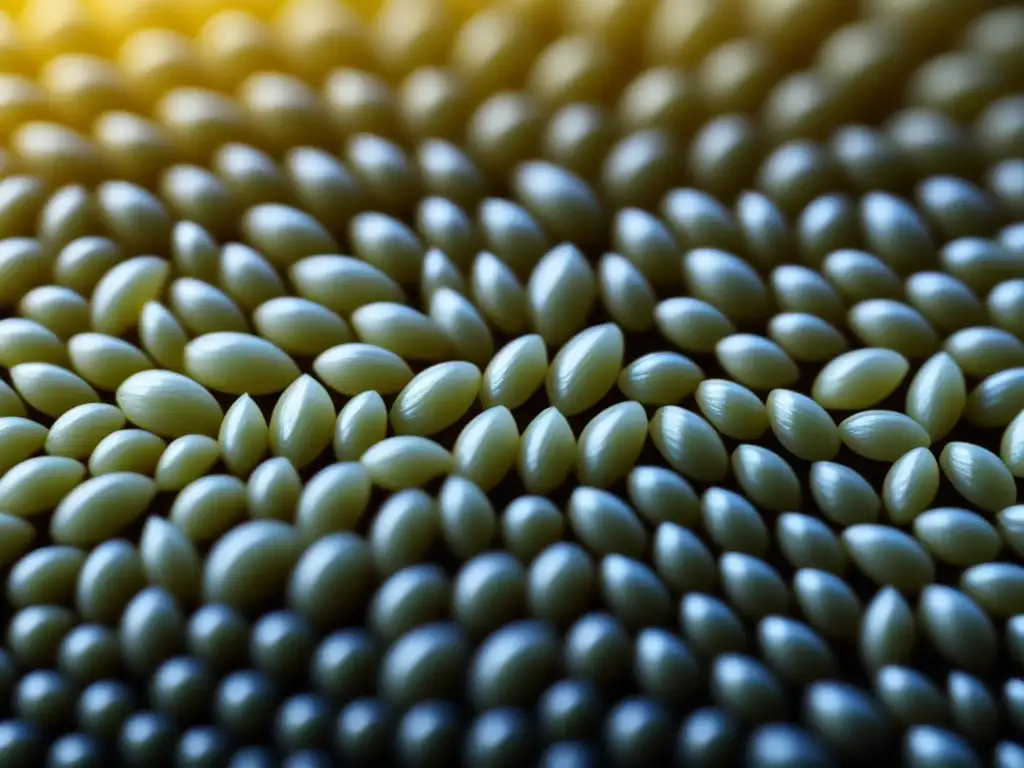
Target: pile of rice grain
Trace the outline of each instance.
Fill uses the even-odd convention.
[[[309,768],[351,766],[510,768],[809,768],[887,764],[924,768],[1023,768],[1024,755],[1024,433],[1024,5],[996,0],[317,0],[12,0],[0,14],[0,566],[6,575],[0,672],[0,768]]]

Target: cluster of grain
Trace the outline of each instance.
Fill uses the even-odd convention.
[[[1024,446],[1024,7],[993,0],[257,0],[13,0],[0,11],[0,568],[4,574],[0,656],[0,768],[355,766],[819,768],[898,758],[910,768],[1024,767]]]

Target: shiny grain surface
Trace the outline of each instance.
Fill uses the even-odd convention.
[[[261,0],[246,7],[144,0],[17,0],[0,13],[0,550],[7,600],[0,651],[0,761],[4,765],[686,765],[831,766],[884,761],[898,754],[907,765],[1023,765],[1024,519],[1017,486],[1024,473],[1024,251],[1020,45],[1024,17],[1013,3],[901,2],[598,0]]]

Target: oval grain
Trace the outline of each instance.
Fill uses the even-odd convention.
[[[360,459],[375,484],[389,491],[397,491],[419,487],[436,478],[450,473],[454,463],[451,453],[437,443],[421,436],[396,436],[385,439],[368,449]]]
[[[60,501],[50,522],[51,537],[58,544],[85,546],[95,545],[112,538],[145,512],[157,493],[156,482],[143,475],[126,472],[114,472],[89,479],[77,487]]]
[[[41,456],[24,460],[7,471],[0,479],[0,507],[5,513],[19,517],[31,517],[53,510],[85,477],[85,468],[81,462],[65,457]]]
[[[940,352],[924,363],[912,379],[907,394],[905,412],[924,427],[933,441],[941,440],[956,426],[964,410],[967,400],[966,382],[963,373],[950,355]]]
[[[336,414],[329,392],[315,379],[308,375],[302,375],[290,384],[280,396],[273,410],[269,424],[269,445],[273,455],[286,457],[298,470],[311,463],[331,445],[334,434]]]
[[[581,431],[577,444],[577,456],[576,475],[583,484],[605,489],[626,476],[639,458],[647,439],[648,421],[644,408],[637,402],[623,402],[608,407],[597,414]]]
[[[76,372],[91,385],[103,391],[114,392],[123,381],[134,374],[155,367],[147,355],[131,343],[114,337],[96,333],[79,333],[69,339],[67,345],[68,356]]]
[[[187,343],[183,361],[185,372],[199,383],[210,389],[234,395],[249,394],[256,396],[274,394],[282,391],[300,375],[299,368],[289,355],[272,343],[257,336],[233,332],[206,333]]]
[[[657,411],[651,420],[649,430],[651,441],[670,466],[685,477],[701,482],[718,482],[728,473],[729,458],[721,439],[709,423],[693,412],[677,406],[664,406]]]
[[[486,492],[503,480],[516,461],[519,449],[520,435],[516,421],[510,410],[502,405],[487,409],[475,417],[462,429],[452,448],[455,473],[470,480]]]
[[[562,413],[554,407],[549,407],[536,416],[522,432],[517,463],[519,476],[528,493],[540,495],[549,494],[565,482],[576,463],[578,456],[577,441],[572,429]]]
[[[115,394],[116,402],[129,421],[141,428],[163,437],[174,438],[189,434],[217,435],[224,413],[216,400],[202,385],[180,374],[164,370],[149,370],[135,374],[124,381],[118,388]]]
[[[883,501],[890,520],[897,524],[904,524],[908,523],[930,506],[939,490],[940,482],[940,466],[930,448],[922,447],[911,450],[892,464],[883,482]]]
[[[950,442],[944,447],[939,459],[939,464],[945,476],[961,496],[974,505],[988,512],[997,512],[1016,503],[1017,489],[1013,476],[998,456],[981,446],[963,442]]]
[[[55,421],[47,434],[44,449],[49,455],[62,456],[83,461],[89,457],[100,442],[109,435],[123,428],[125,424],[125,417],[116,407],[101,403],[90,403],[72,408]]]
[[[547,372],[546,387],[549,402],[567,416],[572,416],[583,412],[594,406],[614,387],[622,367],[625,339],[620,328],[615,323],[606,323],[584,330],[567,341],[552,360]]]
[[[240,477],[245,477],[256,467],[263,457],[269,447],[269,432],[265,418],[256,403],[247,395],[242,395],[229,407],[221,424],[218,436],[221,457],[229,471]]]
[[[893,462],[915,448],[928,447],[931,443],[931,438],[922,426],[908,416],[895,411],[877,410],[866,410],[849,417],[839,424],[840,437],[845,445],[860,456],[876,461]]]
[[[344,395],[353,396],[371,390],[383,395],[395,394],[411,381],[414,374],[408,364],[396,353],[378,346],[358,343],[345,343],[326,350],[317,357],[313,364],[313,368],[319,378],[330,387]]]
[[[216,440],[206,435],[193,434],[181,437],[171,442],[162,453],[156,467],[154,476],[160,489],[167,491],[177,491],[206,474],[220,459],[220,446]]]
[[[476,399],[480,388],[482,375],[477,366],[472,363],[460,361],[452,361],[431,366],[415,376],[396,397],[390,412],[390,422],[396,435],[418,435],[427,437],[442,431],[462,418]]]
[[[705,418],[722,434],[735,440],[748,441],[757,440],[769,427],[769,418],[765,405],[754,392],[740,384],[724,379],[707,379],[700,383],[695,394],[697,404]]]
[[[840,447],[840,435],[835,422],[825,409],[811,398],[798,392],[782,389],[775,389],[770,392],[765,402],[769,424],[774,435],[785,448],[799,458],[809,461],[829,461],[835,457]]]
[[[501,406],[511,409],[516,409],[532,397],[544,383],[549,368],[548,353],[544,340],[540,335],[530,334],[510,341],[494,355],[484,372],[480,388],[480,403],[486,408]]]

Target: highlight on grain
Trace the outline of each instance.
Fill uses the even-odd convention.
[[[5,576],[0,647],[0,768],[328,768],[335,766],[514,768],[842,768],[881,763],[919,768],[1024,767],[1024,205],[1024,5],[998,0],[7,0],[0,11],[0,567]]]

